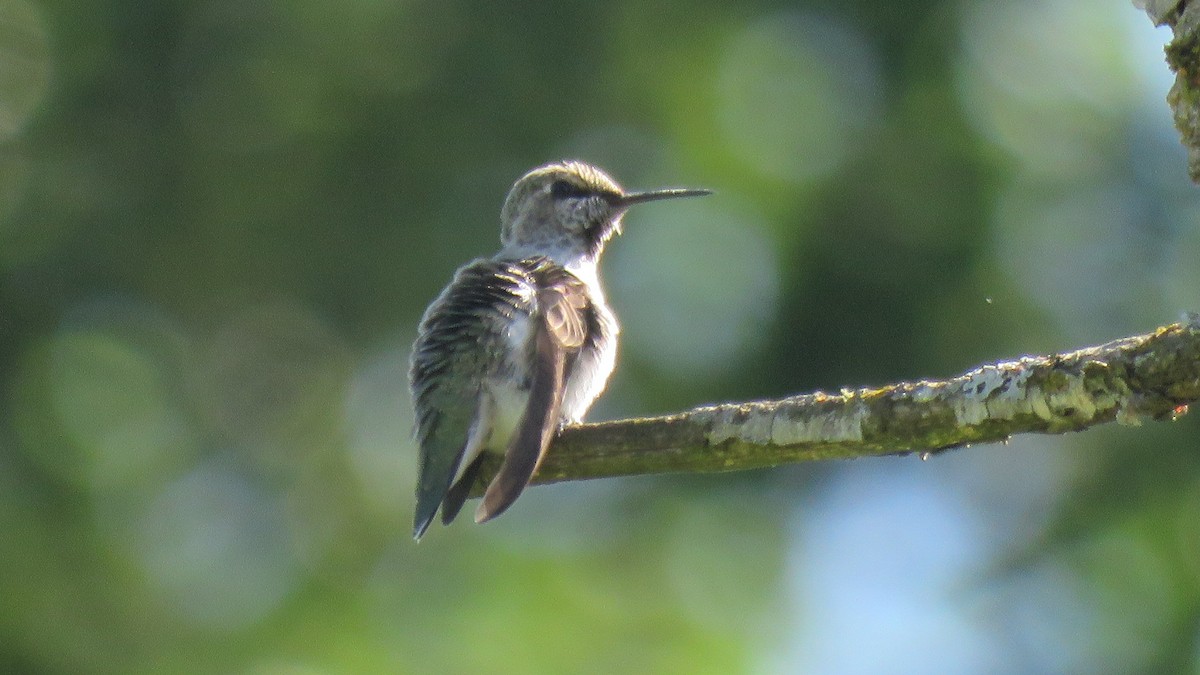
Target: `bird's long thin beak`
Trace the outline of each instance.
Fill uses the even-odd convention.
[[[629,193],[616,200],[615,205],[621,207],[628,207],[636,204],[665,199],[700,196],[712,194],[712,190],[702,189],[671,188],[657,190]]]

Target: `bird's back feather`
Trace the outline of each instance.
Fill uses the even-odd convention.
[[[594,324],[583,283],[548,259],[539,257],[515,261],[487,259],[477,260],[460,269],[453,280],[426,312],[414,347],[410,371],[420,455],[414,535],[419,540],[441,506],[446,522],[454,518],[465,500],[479,468],[473,453],[486,448],[469,448],[468,440],[501,445],[493,450],[504,451],[509,439],[489,439],[491,428],[476,428],[481,424],[491,425],[490,413],[485,414],[492,383],[506,382],[506,389],[528,392],[533,383],[537,353],[536,330],[528,331],[521,344],[513,344],[516,326],[527,320],[553,331],[556,349],[565,349],[550,399],[540,395],[538,406],[545,406],[539,428],[549,428],[548,435],[539,432],[536,443],[521,442],[521,451],[532,455],[533,461],[520,471],[523,489],[560,420],[563,370],[587,338],[587,328]],[[538,296],[549,288],[556,288],[553,302]],[[504,491],[511,496],[505,507],[520,493],[520,489]],[[455,483],[464,460],[471,465]]]

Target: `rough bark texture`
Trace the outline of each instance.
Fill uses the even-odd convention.
[[[900,383],[873,389],[844,390],[834,395],[818,392],[777,400],[726,404],[699,408],[675,415],[570,426],[555,440],[533,483],[670,472],[714,472],[758,468],[798,462],[916,452],[927,453],[979,443],[1000,442],[1020,433],[1060,434],[1114,421],[1127,424],[1176,418],[1200,397],[1200,316],[1192,315],[1185,322],[1162,327],[1156,331],[1073,352],[984,365],[952,379]],[[499,461],[484,467],[475,495],[489,482]]]
[[[1200,182],[1200,2],[1185,0],[1134,0],[1134,5],[1145,10],[1155,25],[1169,25],[1175,36],[1165,49],[1167,62],[1177,77],[1167,96],[1177,129],[1188,152],[1188,169],[1193,182]]]

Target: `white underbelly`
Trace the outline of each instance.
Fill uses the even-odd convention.
[[[562,416],[565,422],[573,423],[581,421],[589,408],[605,389],[609,378],[615,367],[617,352],[617,325],[615,320],[610,314],[599,319],[606,324],[605,337],[594,350],[586,351],[580,355],[567,379],[562,408]]]
[[[489,390],[493,400],[493,423],[491,436],[484,449],[502,455],[507,451],[509,443],[520,423],[529,399],[529,393],[518,389],[510,380],[499,382],[495,381],[489,382]]]
[[[502,455],[507,451],[508,444],[519,424],[528,400],[528,393],[521,391],[507,382],[493,379],[488,381],[481,395],[475,424],[472,427],[460,462],[457,467],[453,483],[457,483],[471,464],[481,453],[486,452]]]

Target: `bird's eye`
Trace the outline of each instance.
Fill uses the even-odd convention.
[[[566,198],[587,196],[586,190],[579,186],[569,181],[560,179],[553,182],[550,187],[551,195],[556,198]]]

